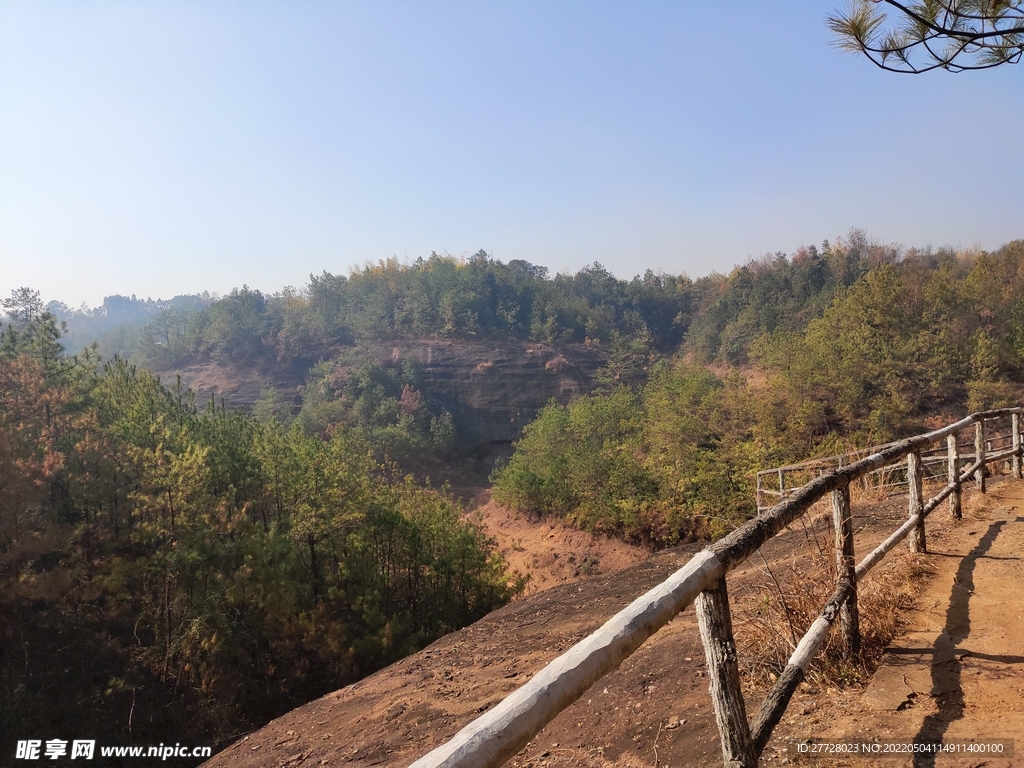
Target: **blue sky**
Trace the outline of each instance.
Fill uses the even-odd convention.
[[[116,293],[155,297],[248,285],[268,291],[305,283],[310,273],[341,272],[369,260],[486,250],[502,260],[518,258],[570,272],[596,260],[624,278],[650,268],[696,276],[863,228],[876,239],[908,245],[994,248],[1024,234],[1019,184],[1024,175],[1024,68],[912,77],[881,72],[864,59],[836,51],[823,21],[833,3],[369,2],[0,2],[0,296],[23,284],[73,305]]]

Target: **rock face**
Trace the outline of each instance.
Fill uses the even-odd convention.
[[[593,390],[597,370],[605,363],[602,349],[583,345],[556,345],[516,341],[426,339],[376,343],[343,350],[349,361],[355,351],[386,365],[411,358],[419,364],[425,396],[451,412],[460,435],[467,443],[483,446],[510,442],[518,437],[521,430],[550,399],[565,404],[575,395]],[[213,396],[228,407],[250,407],[265,386],[272,385],[287,396],[298,398],[309,368],[256,370],[209,362],[159,374],[165,383],[172,383],[179,374],[184,385],[195,391],[200,406]]]
[[[575,395],[591,391],[595,384],[594,376],[605,360],[597,349],[580,346],[564,347],[516,342],[478,342],[429,340],[368,349],[369,353],[382,361],[415,358],[420,364],[426,394],[451,412],[461,435],[478,444],[508,442],[517,438],[521,430],[550,399],[565,404]]]

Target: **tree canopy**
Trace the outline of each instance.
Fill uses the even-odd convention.
[[[339,424],[328,439],[218,407],[199,408],[178,380],[172,388],[118,358],[99,366],[94,355],[62,356],[54,318],[17,291],[12,322],[0,327],[0,659],[17,659],[17,665],[0,666],[0,732],[45,739],[58,724],[72,738],[103,732],[111,738],[218,743],[408,654],[509,600],[524,582],[509,577],[491,542],[449,497],[396,474],[395,466],[376,461],[361,435]],[[396,401],[398,410],[419,411],[411,387]]]
[[[937,69],[958,72],[991,68],[1005,64],[1018,63],[1024,55],[1024,3],[1001,0],[925,0],[913,3],[902,3],[895,0],[852,0],[846,12],[836,12],[828,17],[828,26],[837,34],[839,45],[846,50],[864,54],[879,67],[888,71],[917,74]],[[885,12],[886,5],[894,13],[891,19]]]
[[[522,512],[557,515],[577,526],[659,546],[720,533],[754,513],[754,486],[757,470],[879,443],[920,432],[935,412],[963,413],[1017,404],[1024,371],[1024,241],[1016,241],[991,254],[908,252],[871,245],[858,236],[786,259],[774,258],[734,270],[691,325],[691,336],[675,356],[654,363],[645,384],[600,390],[564,405],[550,403],[524,431],[508,464],[495,473],[494,498]],[[716,361],[717,374],[699,364]]]

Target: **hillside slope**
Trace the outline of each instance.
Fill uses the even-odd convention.
[[[212,759],[207,765],[252,768],[311,765],[404,766],[450,737],[479,713],[488,710],[548,663],[649,588],[661,582],[700,548],[697,544],[663,551],[620,572],[560,585],[515,601],[472,625],[363,680],[295,710],[246,737]],[[703,765],[720,760],[718,736],[708,696],[703,652],[692,609],[684,612],[549,724],[532,743],[508,763],[512,766],[628,766]],[[778,576],[789,567],[798,578],[812,565],[814,545],[802,525],[770,542],[762,551]],[[766,579],[763,562],[753,557],[729,581],[739,627],[755,611]],[[898,525],[905,513],[901,502],[854,512],[859,547],[871,546]],[[812,688],[800,693],[772,749],[806,721],[799,714],[815,711],[818,692]],[[752,659],[751,638],[739,639],[741,661]],[[757,703],[764,693],[750,688],[750,707]],[[889,561],[872,577],[884,580]],[[819,534],[827,532],[823,517],[816,524]]]
[[[521,430],[550,399],[565,404],[573,395],[592,391],[598,369],[604,364],[604,353],[599,346],[546,344],[520,341],[421,339],[378,343],[335,349],[335,354],[392,366],[411,359],[417,364],[425,397],[451,412],[462,440],[478,445],[513,441]],[[260,370],[234,364],[207,362],[156,372],[165,383],[173,383],[179,375],[184,386],[195,391],[198,404],[207,403],[212,395],[230,407],[251,407],[264,387],[271,385],[298,404],[309,368],[281,366]]]

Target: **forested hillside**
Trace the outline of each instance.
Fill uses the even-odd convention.
[[[24,738],[107,738],[110,742],[216,744],[393,661],[503,604],[520,588],[487,541],[446,496],[413,483],[372,458],[370,448],[356,433],[336,427],[327,438],[220,408],[199,406],[181,387],[169,388],[121,359],[98,365],[94,357],[61,355],[58,325],[29,301],[13,307],[0,344],[0,730]]]
[[[302,702],[359,678],[508,601],[522,586],[451,499],[404,476],[393,461],[459,465],[474,447],[452,412],[463,406],[431,377],[466,371],[473,387],[493,386],[491,358],[458,366],[450,360],[485,339],[505,372],[516,366],[537,377],[502,382],[518,390],[536,389],[542,372],[557,395],[520,433],[513,456],[493,474],[495,499],[525,514],[562,516],[577,526],[657,547],[719,534],[754,512],[753,476],[759,468],[898,437],[937,415],[1019,402],[1024,372],[1024,240],[989,254],[912,251],[872,243],[856,231],[849,237],[697,279],[651,273],[621,281],[597,266],[553,278],[529,263],[433,256],[406,266],[392,260],[342,276],[315,276],[304,290],[267,295],[251,289],[143,307],[151,321],[133,336],[123,329],[76,356],[64,351],[61,324],[28,288],[8,299],[0,357],[0,728],[31,737],[104,733],[128,743],[174,739],[218,743]],[[248,410],[227,410],[219,400],[199,402],[179,381],[168,388],[151,372],[209,363],[263,376],[286,367],[305,384],[290,395],[267,387]],[[504,441],[520,429],[519,411],[500,411]],[[111,315],[137,312],[139,299],[110,302]],[[400,353],[427,338],[426,357]],[[480,399],[473,418],[495,401]]]
[[[366,440],[378,459],[397,459],[409,466],[424,456],[450,462],[477,448],[467,423],[480,423],[480,408],[466,408],[464,393],[450,383],[456,368],[446,368],[448,388],[440,393],[422,369],[423,356],[398,356],[399,343],[419,339],[444,340],[451,345],[516,340],[546,344],[553,350],[546,369],[560,365],[557,348],[584,347],[602,360],[604,367],[563,391],[524,433],[509,467],[495,476],[497,498],[518,509],[563,514],[580,525],[662,545],[711,532],[751,512],[751,479],[756,468],[839,449],[843,444],[877,442],[904,433],[937,409],[975,409],[1016,401],[1024,367],[1024,312],[1020,240],[990,254],[908,249],[877,243],[855,229],[846,238],[755,260],[730,272],[698,278],[647,272],[628,281],[616,278],[596,264],[573,275],[554,275],[523,260],[503,263],[480,252],[468,259],[434,255],[403,265],[393,259],[339,276],[323,273],[304,288],[267,295],[245,288],[203,305],[162,306],[157,319],[142,330],[130,359],[154,371],[203,360],[267,370],[287,368],[306,381],[300,396],[267,388],[253,406],[259,418],[299,423],[306,433],[325,436],[342,427]],[[366,351],[387,341],[397,345],[391,360]],[[465,383],[492,363],[486,359],[461,378]],[[509,423],[530,421],[540,402]],[[460,421],[452,410],[470,413]]]
[[[494,496],[503,503],[523,512],[560,514],[578,525],[660,545],[721,532],[755,511],[753,486],[757,469],[886,441],[920,429],[929,416],[945,410],[957,413],[1019,403],[1024,379],[1024,241],[1015,241],[997,252],[964,258],[951,254],[902,254],[890,248],[853,261],[847,252],[830,249],[830,262],[815,250],[743,267],[721,282],[720,295],[695,318],[681,352],[654,365],[646,385],[605,389],[565,405],[551,403],[525,431],[509,464],[495,476]],[[710,359],[720,363],[748,363],[743,372],[734,367],[719,378],[699,363]],[[848,286],[835,273],[837,268],[856,279]]]
[[[874,243],[855,230],[847,238],[800,250],[790,258],[778,253],[749,263],[727,275],[714,274],[697,279],[648,271],[630,280],[617,279],[596,263],[574,274],[548,275],[546,269],[517,259],[504,264],[481,251],[469,258],[433,255],[406,265],[393,259],[340,275],[312,276],[302,291],[288,288],[271,295],[244,287],[223,297],[183,296],[164,303],[110,296],[98,310],[71,312],[59,305],[50,305],[69,325],[68,349],[74,351],[92,329],[104,359],[118,354],[145,368],[171,377],[203,364],[224,370],[221,378],[254,380],[259,397],[240,398],[261,417],[293,418],[324,435],[333,422],[357,428],[375,447],[378,455],[408,461],[427,453],[443,459],[478,448],[480,414],[456,381],[438,391],[429,375],[421,375],[427,355],[409,352],[410,345],[423,340],[485,344],[542,344],[553,350],[581,347],[604,362],[603,372],[587,366],[578,377],[587,389],[592,376],[606,385],[642,383],[656,360],[681,350],[697,362],[748,366],[753,348],[766,333],[799,331],[822,313],[838,292],[851,286],[873,267],[905,261],[937,262],[941,258]],[[516,424],[534,417],[544,399],[517,409]],[[394,359],[367,350],[388,344],[407,350]],[[115,317],[134,321],[113,326]]]
[[[393,258],[341,275],[315,274],[301,291],[289,287],[271,296],[244,286],[217,300],[208,294],[158,302],[110,297],[99,310],[74,312],[61,305],[50,305],[57,317],[69,321],[75,342],[85,338],[84,328],[92,329],[104,355],[120,354],[156,370],[199,358],[273,365],[298,361],[311,365],[342,346],[400,338],[511,338],[553,343],[593,343],[631,347],[639,344],[662,353],[676,349],[683,340],[704,358],[743,363],[749,342],[762,331],[800,327],[822,312],[837,290],[852,284],[875,265],[900,261],[906,256],[898,247],[875,244],[856,229],[845,240],[802,249],[791,258],[779,253],[737,268],[728,276],[717,274],[696,278],[648,271],[629,280],[616,278],[598,263],[571,274],[548,275],[548,269],[517,259],[504,264],[481,251],[468,259],[435,254],[406,265]],[[99,319],[117,316],[126,319],[153,318],[128,345],[127,332],[108,338],[110,322]]]

